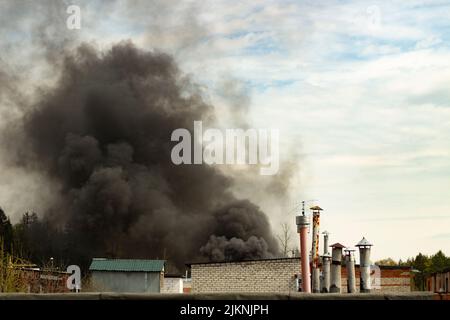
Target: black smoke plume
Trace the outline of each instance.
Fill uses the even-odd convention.
[[[278,254],[278,247],[265,214],[249,201],[236,199],[232,193],[233,181],[214,167],[206,165],[173,165],[170,155],[174,142],[170,141],[172,131],[178,128],[192,129],[194,120],[201,120],[208,124],[214,124],[214,108],[205,103],[195,85],[179,71],[173,59],[164,53],[140,51],[130,43],[120,43],[103,53],[87,45],[80,46],[75,53],[67,54],[62,65],[61,77],[54,88],[42,92],[39,99],[24,118],[20,131],[23,138],[19,153],[25,166],[46,173],[49,183],[56,183],[60,189],[44,218],[65,234],[64,251],[71,254],[73,263],[87,263],[91,257],[152,258],[164,258],[180,266],[189,261],[201,259],[240,259],[269,257]]]

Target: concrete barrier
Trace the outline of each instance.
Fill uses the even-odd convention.
[[[429,292],[417,292],[393,294],[394,293],[369,293],[363,294],[359,293],[349,294],[324,294],[292,293],[283,294],[273,293],[212,293],[204,294],[200,293],[182,294],[152,294],[130,293],[94,293],[50,293],[44,294],[12,293],[0,293],[0,300],[439,300],[439,295]]]

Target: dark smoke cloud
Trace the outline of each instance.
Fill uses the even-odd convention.
[[[273,257],[275,252],[270,250],[270,248],[277,248],[277,243],[273,237],[266,237],[266,235],[271,233],[270,225],[264,213],[255,205],[247,200],[242,200],[226,205],[214,213],[215,227],[215,233],[221,236],[212,235],[206,245],[201,247],[200,252],[205,256],[214,261],[233,260],[238,260]]]
[[[19,129],[12,130],[9,137],[20,141],[14,152],[20,155],[23,166],[30,170],[43,172],[48,178],[48,182],[57,184],[60,190],[45,215],[54,226],[58,225],[67,235],[68,250],[76,259],[86,261],[96,256],[151,258],[166,258],[181,267],[185,262],[203,258],[214,259],[237,259],[269,257],[278,254],[278,247],[265,214],[251,202],[236,199],[231,192],[235,181],[209,165],[175,166],[169,156],[174,143],[170,141],[171,132],[178,128],[192,128],[194,120],[202,120],[207,124],[214,124],[214,108],[203,101],[195,85],[182,75],[171,57],[159,52],[143,52],[129,43],[120,43],[107,52],[99,52],[89,45],[82,45],[73,54],[66,54],[61,69],[61,78],[53,89],[42,92],[39,99],[25,116]]]
[[[263,257],[269,258],[273,256],[268,250],[268,246],[265,239],[252,236],[246,241],[234,237],[229,240],[223,236],[219,237],[212,235],[207,244],[200,249],[201,253],[206,256],[212,261],[238,260],[255,259]]]

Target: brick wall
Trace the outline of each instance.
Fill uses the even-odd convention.
[[[277,259],[275,260],[266,260],[242,262],[215,263],[213,264],[196,264],[191,266],[192,292],[200,292],[204,293],[217,292],[284,292],[295,291],[295,280],[294,276],[299,270],[299,263],[292,263],[292,259]]]
[[[296,290],[296,285],[295,276],[300,270],[300,262],[298,258],[282,258],[278,259],[274,259],[251,261],[196,264],[191,264],[192,292],[210,293],[215,292],[275,292],[284,293]],[[381,288],[375,291],[390,292],[410,292],[410,274],[409,270],[393,268],[392,267],[386,268],[381,267]],[[342,267],[342,292],[346,292],[346,287],[347,279],[345,267]],[[359,267],[356,265],[357,291],[359,291]]]
[[[379,284],[375,281],[375,277],[371,273],[372,287],[374,291],[399,293],[404,292],[411,292],[411,275],[410,270],[404,269],[394,269],[390,267],[380,267],[381,280]],[[346,268],[342,267],[341,279],[342,281],[342,292],[347,292],[347,277]],[[356,282],[356,291],[359,292],[360,281],[360,277],[359,266],[355,266]]]

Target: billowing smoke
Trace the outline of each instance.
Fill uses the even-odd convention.
[[[252,236],[246,241],[234,237],[229,240],[224,236],[218,237],[213,234],[207,244],[200,249],[201,253],[213,261],[236,260],[252,259],[264,257],[268,258],[273,256],[268,251],[268,246],[264,239]]]
[[[174,143],[170,141],[171,132],[178,128],[192,129],[194,119],[209,124],[214,124],[214,108],[204,102],[196,86],[180,73],[171,57],[162,53],[141,51],[129,43],[120,43],[103,53],[87,45],[80,46],[76,52],[66,56],[62,65],[61,77],[54,88],[42,91],[39,99],[25,116],[19,130],[14,132],[14,138],[23,137],[19,148],[22,165],[31,170],[39,170],[48,177],[48,182],[59,186],[59,191],[45,216],[52,225],[65,232],[65,250],[72,253],[75,259],[86,261],[93,257],[106,257],[164,258],[180,266],[187,262],[203,258],[214,259],[238,259],[270,257],[278,254],[278,247],[265,214],[249,201],[236,199],[232,194],[233,180],[211,165],[191,165],[177,166],[172,163],[170,155]]]

